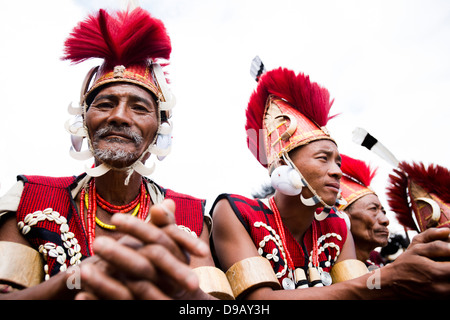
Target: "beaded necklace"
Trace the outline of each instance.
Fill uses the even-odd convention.
[[[131,216],[137,216],[139,219],[144,220],[148,213],[150,205],[150,198],[147,193],[144,182],[141,183],[140,192],[133,201],[125,205],[120,206],[111,204],[105,200],[99,195],[97,194],[95,186],[95,179],[92,179],[89,184],[88,188],[83,188],[81,191],[81,201],[80,208],[82,221],[84,226],[87,226],[87,233],[89,250],[92,256],[93,253],[92,246],[95,237],[95,229],[96,225],[107,230],[114,230],[117,228],[113,225],[107,224],[101,221],[96,215],[98,205],[110,214],[119,213],[127,213],[132,210]],[[85,212],[85,208],[87,208],[87,224],[84,220]]]
[[[293,260],[287,248],[286,236],[285,235],[285,230],[282,222],[280,213],[277,207],[273,196],[269,200],[271,208],[274,213],[275,220],[279,231],[282,244],[285,249],[286,256],[288,265],[290,272],[295,272],[291,277],[293,278],[293,282],[288,276],[283,281],[283,287],[286,289],[303,288],[308,287],[308,283],[304,270],[301,268],[295,268]],[[312,225],[312,244],[313,248],[312,253],[312,263],[313,267],[308,269],[309,275],[309,282],[311,286],[320,286],[322,283],[321,279],[318,273],[319,263],[318,251],[317,230],[316,222],[317,221],[313,220]]]

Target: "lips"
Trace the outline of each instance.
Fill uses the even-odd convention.
[[[332,183],[327,183],[326,186],[330,188],[335,189],[336,192],[339,192],[340,187],[340,183],[336,182],[330,182]]]
[[[118,139],[135,140],[132,137],[123,133],[117,132],[110,132],[106,134],[101,136],[101,138],[106,139],[104,138],[111,139],[115,139],[120,138]]]
[[[387,229],[381,229],[373,231],[377,234],[382,235],[380,236],[385,236],[385,237],[389,236],[389,230]]]

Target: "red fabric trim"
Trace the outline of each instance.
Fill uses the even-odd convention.
[[[187,195],[175,192],[169,189],[164,189],[165,197],[174,200],[176,207],[175,213],[175,217],[177,225],[182,225],[189,228],[189,229],[197,234],[199,237],[203,228],[203,220],[204,214],[205,200],[200,199]]]
[[[227,199],[236,215],[249,233],[256,247],[260,249],[260,243],[269,235],[273,235],[266,227],[256,227],[254,223],[263,223],[269,226],[279,235],[280,233],[277,226],[273,212],[264,204],[260,200],[250,199],[242,196],[226,194],[219,197]],[[332,212],[326,219],[317,222],[317,237],[330,233],[336,233],[342,238],[330,237],[321,242],[319,246],[319,251],[324,244],[334,242],[341,250],[347,238],[347,229],[345,221]],[[303,243],[298,243],[286,228],[285,231],[287,246],[296,268],[300,267],[307,271],[309,260],[309,253],[313,250],[312,241],[312,226],[305,233]],[[275,273],[281,272],[284,269],[285,263],[281,254],[280,250],[273,241],[265,241],[262,257],[267,257],[274,254],[274,248],[279,261],[276,261],[272,258],[268,259],[272,265]],[[337,251],[330,246],[319,254],[319,262],[324,271],[330,272],[332,265],[326,266],[328,261],[334,262]],[[279,279],[280,283],[287,275],[287,273]]]

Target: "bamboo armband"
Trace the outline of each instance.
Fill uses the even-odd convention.
[[[0,241],[0,281],[6,282],[26,288],[36,285],[43,281],[44,275],[43,263],[42,258],[39,252],[25,245],[13,242],[5,241]]]
[[[234,296],[231,288],[226,276],[224,272],[217,268],[209,266],[201,266],[203,267],[198,267],[193,270],[199,278],[199,285],[202,290],[212,296],[221,300],[234,300]]]
[[[233,264],[226,273],[226,275],[230,284],[236,299],[240,296],[245,294],[254,289],[265,286],[268,286],[274,289],[280,289],[280,284],[269,261],[261,256],[256,256],[254,257],[247,258]]]
[[[369,272],[366,266],[362,261],[354,259],[348,259],[335,264],[331,270],[331,276],[334,283],[342,282],[356,278],[368,273]]]

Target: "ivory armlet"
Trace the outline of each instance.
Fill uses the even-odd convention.
[[[43,281],[44,276],[43,261],[41,256],[38,251],[35,250],[30,247],[18,243],[6,241],[0,241],[0,281],[8,282],[26,288],[36,285]]]
[[[217,268],[209,266],[201,266],[203,267],[198,267],[193,270],[199,278],[199,285],[202,290],[212,296],[221,300],[234,300],[234,296],[231,288],[226,276],[224,272]]]
[[[249,292],[250,291],[263,286],[268,286],[274,289],[278,289],[281,287],[270,263],[267,259],[259,256],[247,258],[237,262],[230,267],[226,273],[226,275],[236,298]]]
[[[342,282],[356,278],[368,273],[369,272],[366,266],[362,261],[355,259],[349,259],[340,262],[334,265],[331,270],[331,276],[334,283]]]

